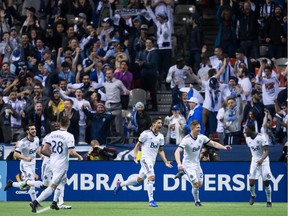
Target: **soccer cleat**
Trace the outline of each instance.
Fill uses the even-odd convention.
[[[12,180],[8,180],[8,181],[4,189],[4,191],[8,191],[6,190],[10,188],[13,186],[13,181]]]
[[[184,171],[182,171],[178,172],[175,176],[174,179],[178,179],[177,178],[181,179],[184,174],[185,174]]]
[[[202,206],[201,202],[195,202],[195,206],[197,207],[201,207]]]
[[[152,207],[158,207],[158,204],[153,200],[149,202],[149,206]]]
[[[57,204],[57,202],[53,201],[51,205],[50,204],[50,209],[60,210],[59,209],[59,208]]]
[[[250,205],[253,205],[255,201],[255,196],[251,196],[249,202]]]
[[[38,202],[35,200],[29,203],[29,204],[32,209],[32,212],[35,213],[37,212]]]
[[[121,183],[122,182],[118,181],[117,180],[116,187],[114,190],[114,194],[117,195],[119,192],[120,191],[122,190]]]
[[[48,187],[42,184],[41,186],[40,184],[40,188],[44,190]]]
[[[30,187],[27,183],[28,179],[27,179],[23,181],[20,186],[20,190],[25,190],[29,187]]]
[[[61,204],[62,205],[58,205],[59,209],[72,209],[72,206]]]
[[[267,207],[272,207],[272,203],[271,202],[267,202],[267,206],[266,204]]]

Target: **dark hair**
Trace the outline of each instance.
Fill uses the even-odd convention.
[[[250,130],[255,132],[255,126],[252,124],[248,124],[246,127]]]
[[[29,128],[34,126],[35,128],[35,124],[34,123],[30,123],[25,126],[25,131],[29,130]]]
[[[70,122],[70,121],[69,117],[65,116],[63,116],[60,120],[60,125],[63,127],[68,127],[68,126]]]
[[[159,120],[163,121],[162,120],[162,117],[161,116],[157,116],[153,118],[151,122],[151,124],[153,124],[157,122]]]
[[[210,70],[209,68],[208,75],[210,77],[214,76],[217,72],[216,69],[212,68]]]
[[[73,105],[74,103],[72,99],[68,98],[63,100],[65,101],[63,102],[68,101]]]

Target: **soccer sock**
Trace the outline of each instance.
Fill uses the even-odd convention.
[[[271,202],[271,186],[270,185],[267,187],[265,187],[266,196],[267,198],[267,202]]]
[[[64,185],[63,183],[62,183],[58,185],[56,189],[54,194],[53,201],[58,202],[59,198],[60,194],[61,195]]]
[[[194,198],[195,203],[196,202],[200,202],[199,197],[199,188],[193,187],[192,188],[192,194]]]
[[[39,188],[41,188],[39,187],[43,184],[41,183],[43,182],[39,181],[28,180],[27,183],[29,186],[33,186]]]
[[[147,190],[149,201],[149,202],[153,200],[154,200],[153,195],[154,185],[155,181],[152,181],[148,180],[147,186],[148,184]]]
[[[34,201],[36,198],[35,187],[31,186],[28,192],[32,201]]]
[[[58,204],[60,205],[64,204],[64,193],[65,187],[63,187],[63,190],[62,188],[61,193],[58,200]]]
[[[121,186],[121,187],[129,185],[134,185],[138,184],[137,179],[137,177],[136,176],[132,176],[130,177],[125,181],[120,184]]]
[[[251,196],[255,196],[254,197],[256,196],[255,190],[255,186],[250,186],[250,190]]]
[[[22,183],[23,182],[13,182],[12,185],[13,187],[20,188],[20,187]]]
[[[50,186],[48,187],[41,193],[37,199],[36,199],[38,203],[39,203],[44,200],[48,198],[53,192],[53,188]]]

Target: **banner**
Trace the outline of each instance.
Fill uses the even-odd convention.
[[[6,175],[7,171],[7,168],[6,161],[0,161],[0,201],[6,201],[6,192],[4,192],[4,188],[6,184],[7,179]]]
[[[65,201],[147,201],[146,183],[134,186],[124,187],[117,196],[113,193],[117,180],[121,181],[126,180],[129,176],[137,174],[140,169],[140,165],[133,162],[89,161],[70,161],[67,184],[65,188]],[[249,162],[202,162],[202,167],[204,174],[204,183],[200,190],[200,198],[202,202],[248,202],[250,196],[248,180]],[[157,162],[155,165],[155,173],[156,175],[154,187],[155,187],[154,195],[155,201],[193,201],[191,190],[191,185],[184,178],[175,180],[174,177],[177,172],[177,163],[171,163],[174,167],[170,169],[165,166],[163,162]],[[287,177],[286,164],[282,162],[271,162],[271,169],[273,176],[271,181],[272,193],[272,202],[287,202]],[[29,200],[30,198],[26,191],[22,191],[16,188],[12,188],[7,191],[7,200],[12,201]],[[16,177],[20,174],[18,161],[9,161],[7,166],[8,172],[8,178],[16,182]],[[262,180],[256,182],[256,191],[257,197],[256,202],[266,202],[266,196]],[[40,175],[41,167],[41,162],[38,160],[36,173]],[[37,190],[37,196],[42,191]]]

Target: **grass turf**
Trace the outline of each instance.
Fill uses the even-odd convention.
[[[74,206],[71,210],[59,210],[59,211],[48,209],[51,202],[44,202],[40,204],[44,207],[42,209],[46,207],[47,211],[41,213],[37,213],[37,215],[47,215],[52,216],[56,215],[81,216],[93,216],[97,215],[104,216],[160,216],[177,216],[181,215],[212,216],[251,216],[255,215],[268,216],[283,216],[287,215],[287,203],[273,203],[272,208],[267,208],[265,203],[255,203],[252,207],[247,203],[240,202],[236,203],[224,202],[219,203],[215,202],[204,202],[202,207],[195,207],[193,202],[158,202],[159,206],[158,208],[154,208],[148,207],[148,202],[68,202],[65,204]],[[20,216],[33,215],[28,202],[0,202],[0,216]]]

